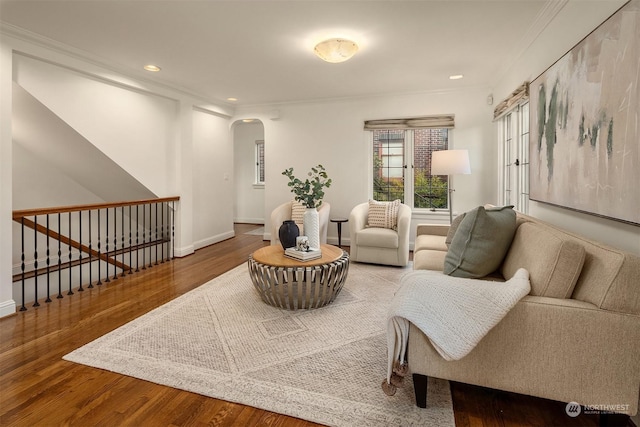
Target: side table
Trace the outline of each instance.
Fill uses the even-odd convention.
[[[341,247],[342,224],[348,222],[348,218],[333,218],[329,220],[331,221],[329,222],[335,223],[337,224],[338,238],[338,247]]]

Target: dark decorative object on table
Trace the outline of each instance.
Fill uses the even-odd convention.
[[[282,246],[285,250],[288,248],[296,246],[296,239],[299,235],[299,228],[293,220],[285,220],[279,229],[279,238]]]

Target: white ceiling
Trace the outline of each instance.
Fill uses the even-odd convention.
[[[262,104],[452,89],[462,87],[491,87],[539,33],[564,3],[557,0],[314,1],[310,0],[282,1],[141,0],[136,1],[94,0],[75,1],[69,0],[0,0],[0,18],[5,28],[27,30],[72,48],[92,60],[104,63],[127,75],[148,78],[219,103],[235,96],[239,105]],[[342,64],[328,64],[315,57],[312,51],[315,42],[333,36],[350,37],[362,46],[354,58]],[[155,75],[141,70],[148,63],[159,65],[163,70]],[[463,74],[465,79],[452,81],[447,78],[452,74]]]

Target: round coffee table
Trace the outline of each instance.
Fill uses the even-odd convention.
[[[256,251],[249,257],[248,266],[252,282],[264,302],[270,305],[291,310],[319,308],[331,303],[341,291],[348,273],[349,263],[348,253],[337,247],[331,245],[321,244],[322,257],[311,261],[300,261],[286,257],[281,246],[272,245],[264,247]]]

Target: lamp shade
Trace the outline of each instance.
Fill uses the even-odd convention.
[[[471,174],[468,150],[443,150],[441,151],[435,151],[432,153],[431,168],[431,175],[443,175],[466,174]]]
[[[343,62],[351,58],[358,50],[358,45],[354,42],[350,40],[338,38],[334,38],[323,41],[317,44],[314,49],[315,54],[320,58],[327,62],[334,63],[338,63]]]

